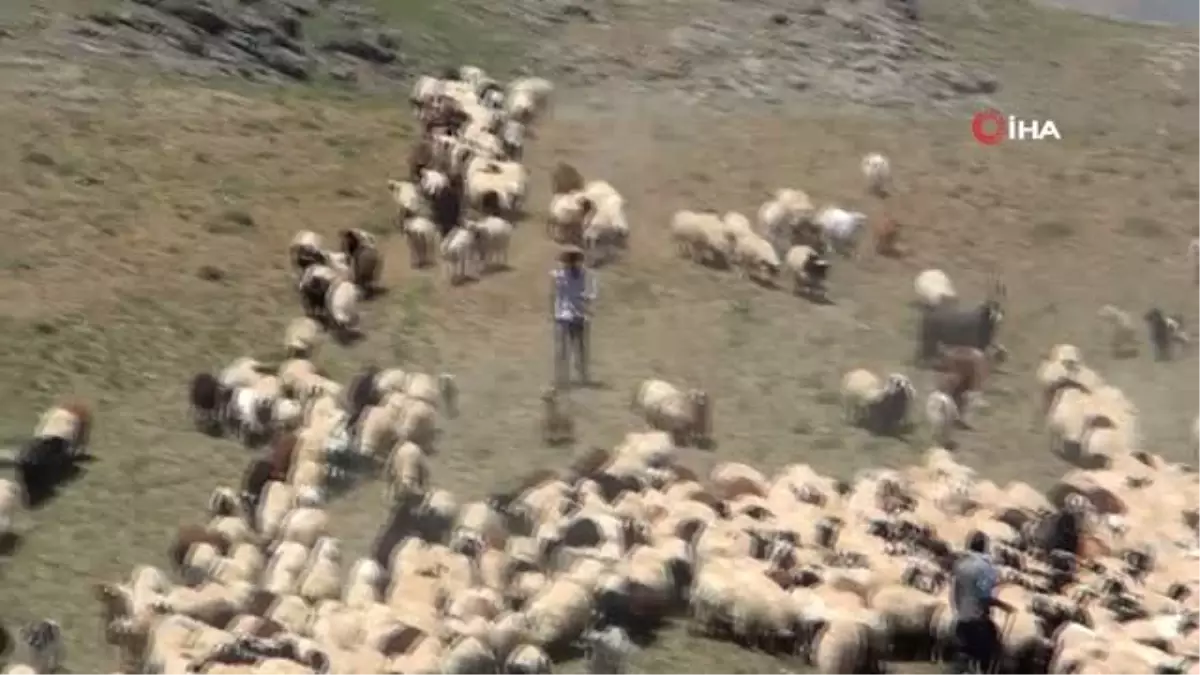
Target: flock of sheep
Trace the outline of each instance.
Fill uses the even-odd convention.
[[[685,621],[692,633],[811,662],[823,673],[881,673],[887,660],[944,659],[955,651],[952,611],[944,588],[961,544],[973,529],[989,534],[1002,580],[996,593],[1015,609],[1002,619],[1001,672],[1106,673],[1199,672],[1198,476],[1143,449],[1134,405],[1067,344],[1050,348],[1036,374],[1052,450],[1076,465],[1045,496],[1021,481],[999,487],[956,461],[947,448],[969,402],[980,399],[989,366],[1006,353],[995,339],[1005,293],[1000,283],[976,306],[961,304],[944,272],[925,269],[913,284],[922,311],[916,357],[942,371],[924,409],[936,443],[915,466],[863,472],[844,482],[795,463],[768,477],[744,463],[722,462],[701,478],[682,462],[680,448],[708,444],[714,433],[709,394],[650,379],[635,387],[630,406],[649,430],[630,431],[615,448],[581,452],[562,468],[534,470],[509,488],[471,502],[435,486],[430,464],[447,421],[458,416],[458,385],[453,375],[368,367],[345,383],[330,380],[314,362],[325,334],[346,338],[358,331],[358,303],[375,290],[382,262],[372,234],[347,229],[332,252],[314,232],[298,233],[289,250],[305,315],[286,326],[280,365],[240,357],[217,374],[196,374],[188,398],[199,430],[235,437],[254,450],[239,487],[216,486],[202,520],[177,528],[161,565],[139,564],[128,577],[95,586],[105,642],[118,652],[124,673],[546,673],[582,646],[592,672],[623,673],[635,640],[670,620]],[[455,280],[482,264],[502,264],[529,179],[519,160],[526,128],[548,104],[550,84],[536,78],[517,80],[506,91],[475,67],[418,82],[411,98],[428,130],[412,156],[410,181],[389,181],[416,267],[439,255]],[[866,218],[834,207],[815,212],[806,194],[785,188],[761,207],[756,228],[738,213],[679,212],[669,226],[680,252],[697,261],[731,265],[762,282],[786,271],[798,291],[823,296],[831,249],[849,252]],[[23,504],[48,491],[87,449],[92,415],[83,404],[63,403],[46,413],[17,461],[18,481],[0,481],[0,532],[11,530]],[[560,164],[554,172],[547,233],[580,246],[598,263],[629,243],[623,198],[612,186]],[[846,418],[881,433],[908,425],[916,392],[907,376],[853,370],[842,381]],[[324,505],[359,474],[379,474],[387,516],[368,556],[347,561]],[[58,624],[46,619],[21,630],[22,662],[8,666],[9,673],[56,672],[62,658]],[[868,155],[861,166],[871,192],[887,194],[891,168],[881,155]],[[552,393],[544,394],[546,439],[570,432],[571,423]]]

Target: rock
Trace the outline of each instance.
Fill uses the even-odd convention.
[[[347,54],[369,62],[381,64],[391,63],[396,60],[395,52],[379,44],[378,35],[356,35],[328,39],[320,47],[324,51]]]
[[[164,12],[170,14],[212,35],[218,35],[232,29],[236,24],[231,14],[224,8],[214,6],[207,0],[165,0],[157,6]]]
[[[791,19],[787,14],[780,12],[776,12],[771,15],[770,20],[772,24],[779,26],[785,26],[791,24]]]
[[[293,79],[304,81],[310,80],[317,64],[315,59],[309,56],[297,53],[283,47],[271,46],[262,50],[260,56],[262,62],[274,70]]]

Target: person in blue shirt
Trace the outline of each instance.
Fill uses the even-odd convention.
[[[997,572],[987,553],[989,543],[987,535],[976,530],[968,536],[966,553],[954,564],[951,591],[951,602],[955,615],[955,633],[958,645],[957,656],[954,663],[956,673],[989,673],[998,653],[1000,635],[991,617],[991,608],[996,607],[1007,613],[1014,611],[1012,606],[993,596],[997,580]]]
[[[561,266],[552,272],[551,310],[555,328],[555,383],[560,386],[565,385],[569,378],[569,361],[574,360],[582,384],[589,384],[588,351],[591,306],[596,296],[595,281],[592,274],[584,268],[584,252],[576,246],[566,246],[560,254]]]

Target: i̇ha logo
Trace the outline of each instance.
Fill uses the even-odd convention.
[[[972,119],[971,128],[974,138],[981,144],[990,146],[999,144],[1006,140],[1043,140],[1047,139],[1062,140],[1054,120],[1031,120],[1003,114],[996,109],[989,109],[975,114]]]

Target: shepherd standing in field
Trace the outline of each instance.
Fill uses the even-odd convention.
[[[555,383],[559,386],[567,385],[570,377],[570,361],[574,360],[581,384],[589,384],[588,354],[591,305],[597,296],[594,276],[583,266],[584,252],[576,246],[565,246],[560,254],[560,267],[551,273],[552,279],[551,308],[554,325],[555,360],[554,365]]]

